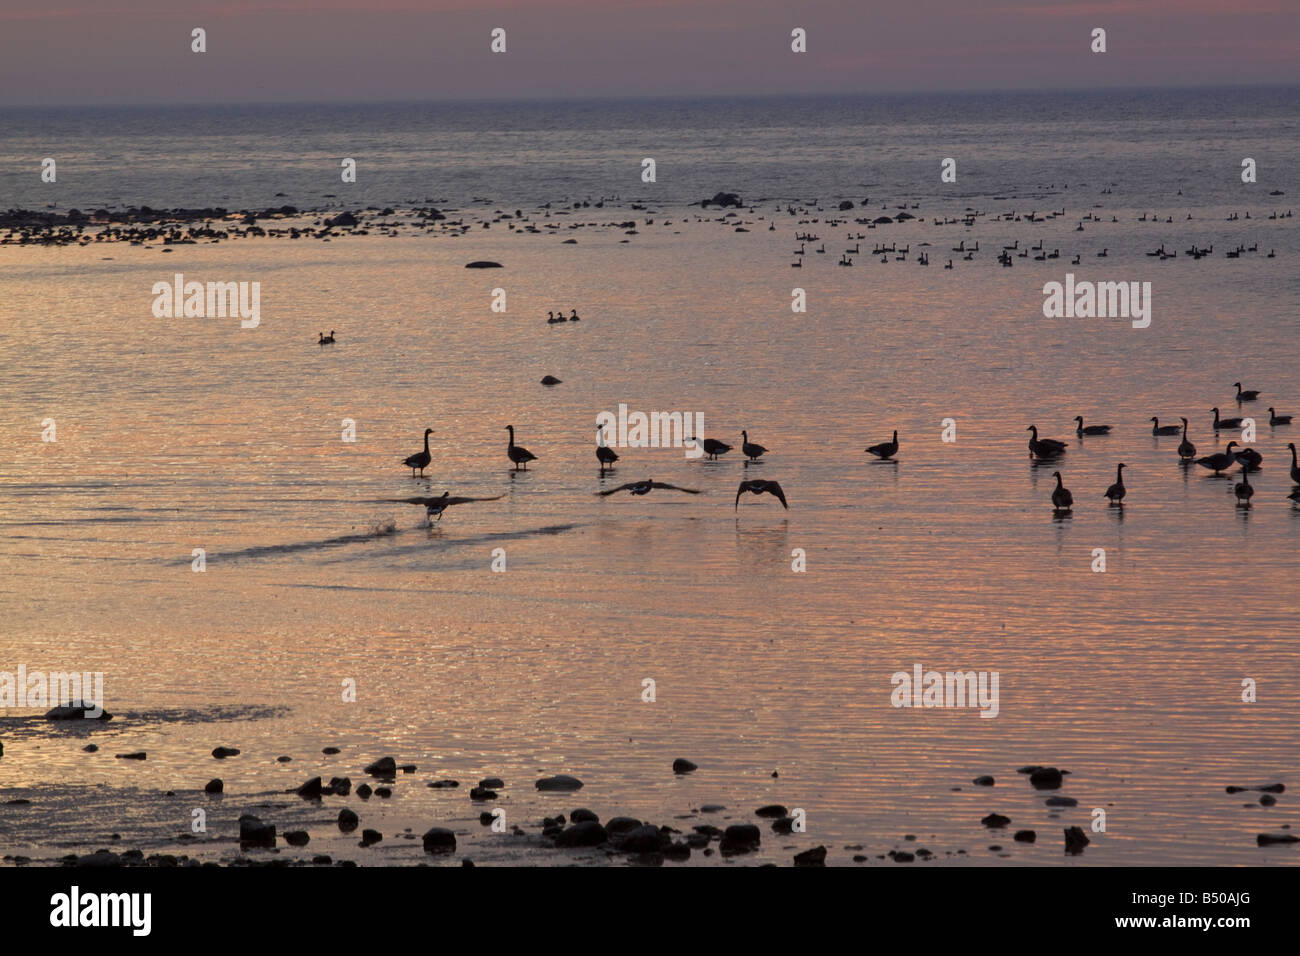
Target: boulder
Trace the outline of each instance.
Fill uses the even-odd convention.
[[[540,791],[575,791],[582,788],[583,782],[575,777],[561,774],[537,780],[535,784],[536,789]]]
[[[561,848],[598,846],[608,841],[608,835],[605,827],[594,820],[583,820],[572,825],[556,834],[556,845]]]
[[[684,758],[678,758],[673,761],[672,769],[675,774],[688,774],[698,769],[696,764]]]
[[[305,799],[320,799],[323,790],[321,777],[315,777],[305,782],[293,791]]]
[[[395,776],[397,769],[394,757],[387,756],[375,761],[365,768],[364,772],[372,776],[381,777],[390,777]]]
[[[240,818],[240,842],[245,845],[252,846],[274,846],[276,841],[276,827],[272,824],[263,823],[258,817],[246,815]]]
[[[337,824],[340,830],[345,833],[351,832],[355,830],[359,824],[359,819],[357,814],[349,808],[344,808],[339,811],[337,820]]]
[[[298,847],[307,845],[310,838],[307,831],[299,830],[287,831],[284,835],[285,841],[292,846]]]
[[[433,853],[441,853],[454,852],[456,848],[456,837],[452,830],[440,827],[433,827],[423,834],[423,847],[426,852]]]
[[[1064,830],[1065,844],[1065,853],[1073,855],[1077,855],[1083,852],[1084,848],[1091,842],[1085,833],[1080,827],[1072,826]]]
[[[204,788],[205,793],[212,794],[218,794],[223,793],[224,787],[223,781],[219,778],[215,778],[207,783]]]
[[[794,860],[794,866],[824,866],[827,853],[827,849],[823,844],[795,855]]]
[[[751,852],[758,849],[761,841],[761,836],[758,826],[751,824],[735,824],[727,827],[722,835],[720,843],[720,850],[725,855]]]
[[[85,719],[112,720],[112,716],[97,705],[87,704],[80,700],[76,700],[64,705],[57,706],[47,711],[43,716],[45,720],[62,720]]]

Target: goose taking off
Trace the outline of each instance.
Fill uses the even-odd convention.
[[[452,497],[447,491],[440,496],[434,497],[416,497],[400,499],[381,499],[386,502],[422,505],[426,508],[427,517],[432,520],[435,516],[439,521],[446,508],[458,504],[498,500],[505,496],[501,495],[490,497]]]
[[[1234,441],[1229,443],[1225,451],[1206,456],[1196,460],[1197,464],[1212,470],[1216,475],[1238,463],[1232,449],[1238,444]]]
[[[1053,473],[1057,483],[1055,488],[1052,493],[1051,498],[1054,508],[1059,512],[1069,511],[1072,507],[1073,502],[1073,498],[1071,493],[1068,489],[1064,488],[1061,473],[1058,471]]]
[[[612,489],[604,490],[597,493],[602,496],[608,496],[625,490],[633,495],[640,496],[646,495],[653,489],[674,490],[689,494],[700,494],[700,490],[680,487],[668,483],[658,482],[651,479],[627,483]]]
[[[1186,418],[1181,418],[1183,437],[1178,449],[1178,453],[1181,459],[1185,460],[1189,460],[1195,457],[1196,453],[1196,446],[1188,440],[1187,435],[1188,422]]]
[[[1031,455],[1040,458],[1050,458],[1062,455],[1067,447],[1067,443],[1052,439],[1039,439],[1036,425],[1032,425],[1025,429],[1032,432],[1028,445]]]
[[[877,456],[881,460],[890,460],[897,452],[899,448],[898,435],[897,430],[894,430],[890,441],[881,443],[868,447],[865,451]]]
[[[514,441],[514,429],[513,425],[508,425],[509,439],[507,450],[507,454],[509,458],[514,464],[517,471],[522,465],[525,471],[528,462],[537,460],[536,456],[521,446],[516,445]]]
[[[709,438],[704,438],[701,443],[708,459],[716,459],[719,455],[724,454],[732,450],[732,446],[720,441]]]
[[[1290,476],[1293,482],[1300,486],[1300,464],[1297,463],[1297,456],[1296,445],[1293,443],[1288,443],[1288,448],[1291,452],[1292,458],[1292,463],[1290,469]]]
[[[1237,390],[1236,400],[1239,402],[1248,401],[1253,401],[1258,399],[1260,391],[1256,390],[1243,390],[1240,382],[1233,383]]]
[[[1184,426],[1171,425],[1161,426],[1157,417],[1153,416],[1150,420],[1153,424],[1152,435],[1175,435],[1182,431]]]
[[[755,461],[769,450],[764,447],[756,443],[752,443],[748,440],[747,431],[742,430],[742,453],[751,461]]]
[[[1076,432],[1080,437],[1084,436],[1107,435],[1111,430],[1112,426],[1108,425],[1084,425],[1082,416],[1075,416],[1076,426]]]
[[[1126,494],[1126,488],[1123,483],[1122,472],[1126,466],[1123,462],[1117,465],[1117,473],[1116,480],[1105,492],[1104,497],[1108,498],[1112,504],[1122,504],[1122,501]]]
[[[1243,419],[1239,417],[1227,418],[1220,418],[1219,413],[1219,409],[1216,407],[1211,410],[1214,414],[1214,420],[1213,427],[1215,431],[1223,429],[1236,429],[1242,426]]]
[[[610,448],[604,444],[603,431],[604,425],[596,425],[597,437],[597,445],[595,453],[600,465],[602,475],[607,467],[612,469],[619,456]]]
[[[736,497],[734,510],[738,509],[738,504],[741,496],[746,492],[758,495],[766,493],[771,494],[779,500],[784,508],[788,511],[788,504],[782,488],[777,481],[771,480],[754,479],[741,482],[738,487]]]
[[[1269,421],[1270,426],[1291,425],[1293,416],[1289,415],[1277,415],[1273,407],[1269,407],[1270,416]]]
[[[426,428],[424,435],[424,450],[405,458],[403,463],[412,469],[414,478],[414,472],[418,469],[422,476],[423,470],[431,463],[431,455],[429,449],[429,436],[432,432],[432,428]]]
[[[1249,506],[1250,500],[1254,494],[1254,488],[1249,484],[1248,475],[1249,469],[1243,464],[1241,475],[1241,481],[1234,486],[1234,493],[1240,505]]]

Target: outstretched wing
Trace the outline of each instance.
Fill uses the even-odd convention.
[[[768,492],[774,495],[782,504],[784,509],[788,510],[788,504],[782,488],[777,481],[769,481],[765,489]]]
[[[403,503],[427,506],[432,503],[444,501],[441,497],[410,497],[412,498],[392,499],[376,499],[377,502],[388,503]]]
[[[614,488],[601,491],[597,493],[602,496],[606,496],[630,489],[638,485],[643,484],[643,482],[629,482]]]
[[[680,487],[670,484],[656,481],[652,481],[650,487],[669,490],[675,490],[690,494],[699,494],[700,490]]]
[[[449,506],[462,503],[479,502],[498,500],[504,497],[504,495],[489,497],[449,497],[445,499],[428,499],[440,502],[446,506]]]
[[[734,510],[738,510],[738,503],[742,494],[749,490],[750,486],[750,481],[743,481],[739,484],[736,495]]]

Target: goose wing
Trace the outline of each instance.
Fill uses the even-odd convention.
[[[675,490],[690,494],[699,494],[700,490],[680,487],[667,483],[652,481],[650,484],[652,488],[671,490]]]
[[[787,500],[781,487],[777,481],[769,481],[766,486],[765,490],[775,496],[782,504],[784,509],[788,510],[788,505]]]
[[[488,497],[471,497],[465,496],[453,497],[449,497],[445,499],[429,499],[435,501],[440,501],[445,506],[449,506],[464,503],[499,500],[505,496],[503,495]]]
[[[629,490],[633,488],[645,484],[641,481],[635,481],[621,485],[617,487],[600,491],[596,494],[603,496],[611,495],[622,491]]]

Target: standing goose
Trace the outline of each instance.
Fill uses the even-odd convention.
[[[423,505],[426,509],[427,518],[432,519],[436,516],[439,521],[445,509],[451,506],[464,503],[490,501],[502,499],[503,495],[491,497],[451,497],[449,492],[444,492],[441,496],[431,497],[416,497],[400,499],[380,499],[385,502]]]
[[[889,460],[897,453],[899,446],[897,429],[893,431],[892,439],[888,442],[881,443],[868,447],[865,451],[875,455],[882,460]]]
[[[1236,400],[1239,402],[1248,401],[1253,401],[1258,399],[1260,392],[1259,390],[1243,390],[1240,382],[1233,383],[1237,390]]]
[[[1032,433],[1028,446],[1032,455],[1039,458],[1049,458],[1058,456],[1064,453],[1067,443],[1052,439],[1039,439],[1036,425],[1031,425],[1026,429]]]
[[[642,496],[647,494],[653,489],[674,490],[689,494],[700,494],[700,490],[680,487],[671,484],[655,481],[651,478],[641,481],[636,481],[624,484],[615,488],[597,492],[602,496],[608,496],[625,490],[636,496]]]
[[[1239,417],[1227,418],[1220,418],[1219,413],[1219,409],[1216,407],[1211,409],[1214,414],[1214,420],[1213,427],[1215,431],[1223,429],[1236,429],[1242,427],[1243,419]]]
[[[708,458],[716,460],[719,455],[724,454],[732,450],[732,446],[718,440],[706,438],[702,442],[702,446]]]
[[[1126,494],[1126,488],[1123,483],[1122,472],[1126,466],[1123,462],[1117,465],[1117,475],[1116,480],[1105,492],[1104,497],[1110,499],[1111,504],[1118,504],[1122,505],[1122,501]]]
[[[755,461],[769,450],[759,444],[749,442],[747,435],[747,431],[742,430],[742,453],[751,461]]]
[[[1075,416],[1076,426],[1076,433],[1081,437],[1091,435],[1107,435],[1111,430],[1112,426],[1108,425],[1094,425],[1084,426],[1082,416]]]
[[[1188,421],[1185,417],[1181,419],[1183,436],[1182,440],[1178,448],[1178,453],[1181,459],[1185,461],[1194,458],[1196,454],[1196,446],[1188,440],[1187,433]]]
[[[1237,464],[1237,459],[1232,450],[1238,443],[1234,441],[1229,443],[1225,451],[1206,456],[1196,460],[1197,464],[1212,470],[1217,475],[1224,470]]]
[[[414,478],[414,472],[418,469],[422,477],[423,470],[431,463],[431,455],[429,449],[429,436],[432,432],[432,428],[427,428],[424,432],[424,447],[423,451],[412,455],[404,459],[404,464],[412,469]]]
[[[1171,425],[1163,426],[1159,425],[1158,417],[1153,416],[1150,420],[1153,424],[1152,435],[1174,435],[1183,430],[1183,426]]]
[[[1262,464],[1262,455],[1253,448],[1246,447],[1235,454],[1236,460],[1241,463],[1246,470],[1251,471],[1255,471],[1259,469]]]
[[[1072,508],[1073,500],[1072,495],[1068,489],[1064,488],[1061,473],[1058,471],[1053,473],[1057,483],[1055,488],[1052,493],[1051,498],[1053,504],[1056,511],[1061,512],[1068,511]]]
[[[1241,476],[1241,481],[1234,486],[1234,493],[1240,505],[1249,506],[1250,500],[1254,494],[1254,488],[1249,484],[1248,475],[1248,469],[1243,465]]]
[[[1297,463],[1297,456],[1296,445],[1293,443],[1288,443],[1288,447],[1292,455],[1292,463],[1290,469],[1290,476],[1293,482],[1300,486],[1300,464]]]
[[[604,444],[603,429],[604,425],[596,425],[597,437],[597,445],[595,453],[600,465],[602,475],[607,467],[612,469],[619,456],[610,448]]]
[[[1269,409],[1270,415],[1269,422],[1270,426],[1291,425],[1293,416],[1289,415],[1277,415],[1274,408],[1270,406]]]
[[[788,511],[788,503],[781,487],[777,481],[771,480],[754,479],[754,480],[743,481],[739,484],[736,497],[734,510],[738,510],[738,503],[743,493],[749,492],[755,495],[766,493],[771,494],[779,500],[784,508]]]
[[[508,425],[509,439],[507,450],[507,454],[509,458],[515,465],[515,470],[519,470],[521,464],[526,471],[527,462],[537,460],[536,456],[521,446],[516,445],[514,441],[514,429],[513,425]]]

